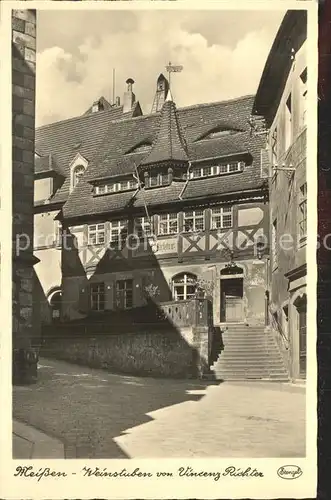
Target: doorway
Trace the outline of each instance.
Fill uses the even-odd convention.
[[[243,285],[243,277],[239,275],[243,273],[242,269],[239,268],[240,274],[237,268],[232,276],[227,269],[222,271],[221,272],[221,311],[220,318],[221,322],[239,322],[243,321],[244,317]]]
[[[298,363],[298,370],[299,378],[306,379],[306,369],[307,347],[306,328],[307,306],[306,294],[303,294],[294,301],[294,306],[296,307],[297,315],[298,341],[298,349],[299,359],[295,362]]]

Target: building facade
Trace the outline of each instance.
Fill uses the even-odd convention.
[[[36,137],[34,183],[34,253],[40,262],[35,266],[36,276],[36,313],[39,317],[39,323],[46,324],[59,320],[60,316],[62,289],[61,224],[56,218],[65,202],[94,155],[103,137],[104,131],[108,124],[113,120],[141,115],[140,102],[135,102],[135,98],[132,88],[132,84],[128,84],[122,106],[118,97],[112,106],[103,96],[94,102],[88,110],[81,116],[53,124],[40,127],[36,130]]]
[[[35,101],[36,12],[32,10],[13,10],[12,15],[12,150],[13,159],[12,164],[13,206],[12,244],[13,252],[12,266],[13,282],[13,321],[12,330],[13,352],[13,383],[30,383],[36,378],[36,353],[32,348],[34,344],[34,338],[39,336],[34,327],[33,289],[34,285],[34,264],[38,261],[33,255],[33,196],[34,190],[33,177],[34,173]]]
[[[201,293],[213,299],[213,318],[215,324],[242,323],[253,325],[266,325],[266,297],[268,274],[268,246],[259,251],[259,243],[268,239],[269,223],[268,198],[268,183],[261,177],[260,156],[263,138],[252,135],[249,122],[255,97],[249,96],[223,102],[198,105],[177,109],[164,78],[161,74],[157,82],[156,111],[144,117],[138,112],[133,98],[130,116],[122,111],[115,116],[116,107],[43,127],[37,131],[36,181],[52,195],[36,206],[36,233],[52,233],[54,240],[51,247],[39,248],[37,255],[40,260],[37,270],[46,298],[55,290],[59,299],[58,311],[52,316],[62,321],[70,321],[109,311],[137,308],[145,305],[151,297],[158,302],[187,301]],[[128,92],[132,92],[133,81],[128,79]],[[58,228],[61,228],[61,246],[58,237]]]
[[[307,306],[306,277],[307,202],[306,155],[307,99],[307,56],[306,47],[307,25],[307,11],[288,11],[278,32],[266,63],[254,104],[254,112],[265,117],[267,146],[261,158],[261,175],[269,179],[271,256],[270,263],[270,279],[269,316],[270,324],[287,359],[291,379],[306,378],[306,310]]]

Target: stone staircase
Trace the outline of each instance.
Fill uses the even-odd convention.
[[[212,378],[218,380],[256,380],[285,381],[289,380],[288,374],[285,368],[282,356],[278,346],[271,333],[265,331],[265,326],[250,326],[243,324],[228,325],[222,333],[222,341],[223,345],[217,359],[210,368],[210,372],[207,378]]]

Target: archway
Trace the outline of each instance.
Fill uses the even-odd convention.
[[[220,316],[220,322],[238,322],[243,321],[244,316],[243,283],[243,279],[244,273],[242,268],[234,264],[222,269],[220,273],[221,281],[221,293]]]
[[[51,309],[52,319],[54,321],[58,321],[60,318],[61,307],[62,297],[62,293],[61,289],[54,289],[48,296],[48,301]]]

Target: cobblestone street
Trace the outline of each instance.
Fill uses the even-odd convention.
[[[14,418],[62,441],[67,458],[145,458],[160,457],[164,458],[181,457],[301,457],[305,455],[305,392],[292,391],[291,387],[279,384],[267,384],[211,383],[202,381],[153,379],[111,374],[104,371],[73,365],[61,361],[41,359],[39,369],[39,378],[36,385],[25,387],[14,387],[13,400],[13,414]]]

